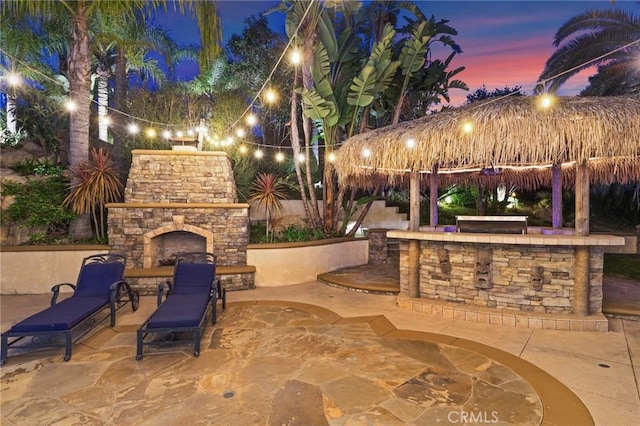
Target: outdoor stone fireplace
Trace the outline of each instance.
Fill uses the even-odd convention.
[[[172,266],[176,254],[192,251],[205,251],[214,253],[217,257],[217,266],[246,266],[249,222],[248,209],[250,205],[237,202],[237,194],[230,161],[224,152],[134,150],[131,168],[126,186],[124,203],[109,204],[108,229],[109,244],[112,251],[125,254],[128,260],[128,267],[137,270],[134,286],[153,293],[158,282],[166,279],[166,269],[162,274],[157,268]],[[227,289],[253,288],[253,274],[237,273],[221,277]]]

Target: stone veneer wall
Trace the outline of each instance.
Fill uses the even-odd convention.
[[[208,152],[133,150],[132,155],[132,163],[125,190],[125,203],[237,203],[237,195],[234,177],[229,158],[224,152]]]
[[[420,294],[422,298],[454,302],[475,306],[536,313],[572,313],[574,256],[574,247],[565,247],[471,244],[436,242],[421,242],[420,263]],[[590,261],[590,280],[589,308],[591,313],[602,313],[602,301],[603,249],[599,247],[592,247]],[[479,289],[475,287],[476,250],[491,250],[491,275],[492,289]],[[408,294],[408,242],[400,241],[400,281],[402,294]],[[447,250],[450,267],[450,272],[446,273],[441,266],[443,250]],[[536,273],[541,279],[542,288],[536,290]]]
[[[126,254],[129,268],[158,268],[153,246],[153,239],[177,231],[188,232],[206,239],[206,250],[217,255],[217,265],[230,266],[246,265],[249,236],[249,225],[248,204],[237,203],[237,193],[230,161],[225,152],[210,152],[134,150],[132,154],[132,163],[125,191],[125,202],[109,204],[108,227],[109,246],[111,251]],[[253,288],[253,274],[234,274],[223,278],[229,289]],[[158,278],[137,278],[133,284],[142,290],[147,287],[154,289]]]
[[[208,249],[217,256],[217,264],[222,265],[246,265],[247,257],[246,248],[248,244],[249,232],[248,207],[242,208],[217,208],[199,207],[189,208],[172,205],[165,207],[146,207],[142,205],[131,205],[121,204],[116,207],[109,207],[109,245],[113,252],[126,253],[128,260],[128,267],[137,268],[144,268],[144,237],[146,233],[157,228],[170,227],[180,230],[180,226],[174,226],[174,218],[183,216],[185,224],[211,232],[213,236],[213,245]],[[160,265],[150,265],[155,268]]]

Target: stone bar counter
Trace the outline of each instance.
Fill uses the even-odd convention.
[[[626,244],[623,237],[600,235],[581,236],[567,235],[464,233],[460,232],[435,232],[392,230],[387,232],[387,237],[400,240],[400,293],[397,304],[402,307],[442,317],[523,327],[566,330],[607,331],[608,323],[602,311],[603,246],[617,246]]]

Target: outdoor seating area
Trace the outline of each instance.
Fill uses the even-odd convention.
[[[64,361],[70,361],[73,343],[95,328],[99,323],[109,318],[111,327],[116,325],[116,312],[130,301],[133,312],[138,309],[139,295],[137,291],[133,291],[123,279],[126,261],[124,256],[113,254],[99,254],[84,258],[76,284],[64,283],[53,286],[50,306],[18,322],[1,335],[1,352],[0,363],[5,365],[9,349],[33,349],[39,346],[63,346],[65,350]],[[69,287],[74,291],[71,296],[59,302],[60,289],[64,287]],[[108,315],[99,317],[108,308]]]
[[[190,342],[134,360],[138,325],[155,311],[156,297],[144,296],[137,312],[124,311],[114,328],[103,327],[78,343],[72,362],[64,364],[54,350],[46,350],[17,357],[2,368],[2,424],[71,422],[80,419],[86,422],[121,424],[161,424],[190,422],[196,424],[342,424],[367,420],[390,424],[450,424],[463,413],[495,415],[502,424],[525,425],[552,424],[632,424],[640,409],[636,389],[631,353],[640,349],[640,322],[611,319],[611,333],[572,333],[537,330],[430,317],[396,307],[394,295],[366,294],[312,282],[300,285],[230,292],[226,313],[203,332],[201,356],[193,358]],[[19,295],[2,297],[2,327],[47,301],[41,295]]]

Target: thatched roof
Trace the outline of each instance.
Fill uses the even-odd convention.
[[[495,100],[488,100],[414,120],[360,134],[348,139],[339,150],[335,165],[342,185],[369,188],[377,182],[384,181],[394,184],[403,184],[410,169],[421,171],[424,178],[430,172],[434,163],[438,165],[441,184],[482,182],[490,185],[512,184],[531,189],[541,186],[551,186],[551,163],[563,163],[564,185],[571,186],[573,181],[571,164],[588,160],[592,182],[623,182],[640,180],[640,96],[608,97],[572,97],[556,98],[549,108],[538,107],[539,97],[511,97]],[[405,143],[412,138],[416,146],[409,148]],[[491,175],[491,170],[500,170],[499,174]],[[465,131],[465,125],[472,127],[470,132]],[[362,155],[369,150],[370,156]]]

